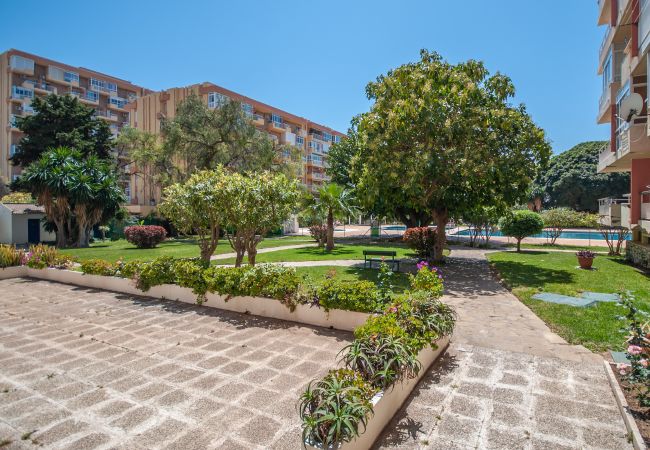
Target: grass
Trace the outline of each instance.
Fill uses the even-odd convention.
[[[75,257],[80,260],[92,259],[96,258],[112,262],[122,259],[128,261],[137,259],[150,260],[162,256],[172,256],[178,258],[199,257],[199,248],[195,239],[186,238],[184,239],[169,239],[153,249],[139,249],[123,239],[115,241],[97,241],[88,248],[80,248],[62,249],[61,252]],[[281,246],[315,242],[307,236],[289,236],[264,239],[257,248],[268,248]],[[218,244],[215,254],[222,254],[232,252],[229,242],[224,237]]]
[[[642,271],[628,264],[621,257],[597,256],[593,266],[596,270],[589,271],[577,269],[577,261],[574,254],[538,251],[527,251],[519,254],[514,252],[500,252],[489,254],[488,258],[515,295],[529,307],[555,331],[571,344],[581,344],[594,351],[619,350],[623,349],[624,337],[619,331],[624,324],[616,318],[623,312],[620,307],[613,303],[601,303],[585,308],[581,308],[538,301],[531,298],[537,292],[546,292],[574,296],[584,291],[611,293],[628,290],[634,294],[641,309],[650,312],[650,277]]]
[[[363,249],[395,251],[397,252],[396,258],[407,258],[416,256],[412,250],[401,244],[373,244],[369,243],[357,244],[340,244],[339,242],[331,252],[327,252],[324,248],[312,247],[293,249],[281,250],[257,255],[256,262],[278,262],[311,261],[342,260],[346,259],[363,260]],[[218,259],[216,264],[234,264],[234,258]]]
[[[327,276],[333,276],[340,280],[347,281],[351,281],[366,280],[375,283],[377,282],[378,269],[367,269],[350,267],[332,266],[320,266],[316,267],[300,267],[296,268],[296,272],[306,278],[314,285],[319,285],[324,282]],[[401,272],[396,272],[392,279],[393,291],[397,293],[401,293],[409,287],[409,283],[408,274]]]

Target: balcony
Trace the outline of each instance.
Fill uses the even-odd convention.
[[[262,115],[254,113],[254,114],[251,115],[251,119],[254,125],[263,126],[264,124],[264,118]]]
[[[599,155],[599,160],[597,169],[599,173],[629,171],[631,168],[631,163],[632,159],[642,157],[650,157],[650,137],[648,137],[646,123],[634,123],[621,130],[617,136],[616,141],[616,152],[611,152],[609,146],[605,146]]]
[[[622,220],[622,209],[623,205],[626,205],[627,219],[629,225],[629,200],[626,198],[620,198],[618,199],[610,197],[599,199],[599,218],[600,223],[606,226],[621,226]]]
[[[603,25],[611,23],[611,0],[598,0],[599,13],[598,18],[598,25]]]
[[[35,80],[25,80],[22,85],[22,86],[26,88],[33,89],[35,93],[44,94],[44,95],[51,94],[57,94],[57,88],[50,84],[44,82],[40,82]]]
[[[616,81],[609,84],[609,86],[604,89],[599,100],[599,107],[597,119],[597,123],[601,124],[608,123],[612,120],[611,115],[611,109],[612,103],[615,98],[618,91],[620,87],[620,83]]]
[[[268,121],[267,126],[268,130],[272,131],[283,132],[286,130],[287,126],[288,125],[282,122],[272,121]]]
[[[95,116],[110,121],[116,122],[119,120],[119,116],[111,111],[106,111],[96,110],[95,112]]]
[[[92,91],[87,91],[85,94],[78,97],[81,102],[86,104],[93,105],[98,105],[99,103],[99,96],[96,92]]]
[[[614,29],[609,25],[606,30],[600,45],[599,54],[599,68],[603,68],[602,67],[605,61],[609,52],[614,33]]]
[[[19,86],[12,86],[11,97],[13,101],[21,102],[25,99],[32,99],[34,96],[34,91],[31,89]]]

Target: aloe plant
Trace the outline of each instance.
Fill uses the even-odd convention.
[[[400,338],[389,335],[366,336],[355,340],[341,351],[342,356],[341,361],[347,368],[356,371],[371,384],[378,389],[385,390],[399,380],[415,378],[421,369],[421,364],[417,357],[417,353]]]
[[[303,425],[303,442],[308,442],[313,445],[318,445],[325,449],[334,449],[344,442],[349,442],[365,430],[368,418],[373,414],[371,399],[377,391],[358,374],[350,370],[340,369],[331,371],[321,380],[310,383],[300,398],[299,410]]]

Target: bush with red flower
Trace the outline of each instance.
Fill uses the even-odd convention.
[[[626,354],[629,364],[623,363],[617,365],[617,369],[625,383],[624,388],[633,392],[642,407],[650,407],[650,330],[648,330],[648,315],[645,311],[639,310],[635,303],[634,296],[629,292],[622,292],[621,297],[621,304],[626,310],[625,316],[620,318],[626,321],[627,345]]]
[[[430,294],[432,297],[437,298],[441,296],[443,291],[443,278],[439,268],[430,265],[426,261],[422,261],[417,264],[417,271],[415,275],[409,274],[411,287],[415,291],[424,291]]]
[[[417,253],[418,257],[426,259],[432,258],[434,254],[434,248],[436,237],[436,230],[428,227],[415,227],[413,228],[408,228],[403,235],[403,241]]]
[[[139,248],[153,248],[166,239],[167,233],[164,227],[155,225],[137,225],[124,228],[124,233],[127,241]]]

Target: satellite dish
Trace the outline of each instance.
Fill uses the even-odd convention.
[[[621,101],[620,108],[620,117],[624,119],[626,122],[630,122],[634,116],[638,116],[641,112],[643,108],[644,101],[641,95],[637,93],[632,93]]]

